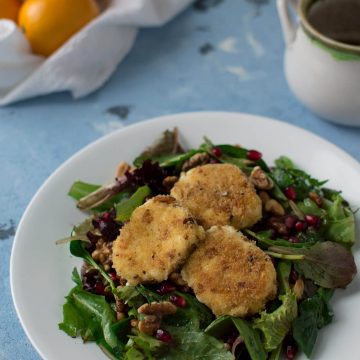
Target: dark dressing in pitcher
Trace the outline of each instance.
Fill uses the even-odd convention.
[[[320,33],[336,41],[352,45],[360,46],[360,0],[317,0],[309,7],[307,16],[310,24]]]

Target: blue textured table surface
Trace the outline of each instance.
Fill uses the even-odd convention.
[[[9,265],[11,248],[15,230],[23,212],[35,192],[49,175],[65,160],[85,145],[105,134],[122,127],[159,115],[181,112],[204,110],[222,110],[246,112],[277,118],[310,130],[338,145],[360,161],[360,129],[340,127],[323,121],[313,115],[300,105],[289,91],[283,75],[282,64],[284,46],[274,1],[266,0],[214,0],[203,2],[208,9],[190,8],[164,28],[142,30],[132,51],[108,83],[96,93],[84,99],[75,101],[67,94],[51,95],[0,109],[0,253],[2,257],[0,264],[0,359],[38,359],[39,357],[27,339],[17,318],[12,302],[9,283]]]

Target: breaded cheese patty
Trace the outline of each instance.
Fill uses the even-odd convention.
[[[216,316],[227,315],[241,317],[256,314],[264,308],[267,301],[273,299],[276,295],[277,291],[276,272],[270,257],[242,234],[229,226],[214,226],[206,232],[205,239],[191,255],[181,272],[183,278],[193,290],[199,301],[207,305]]]
[[[261,219],[262,215],[262,206],[261,201],[248,177],[236,166],[229,164],[206,164],[208,165],[199,166],[182,175],[171,191],[171,195],[188,208],[202,226],[207,229],[214,225],[231,225],[238,229],[246,228],[251,226]]]
[[[171,196],[156,196],[134,211],[129,222],[122,228],[120,234],[113,244],[113,265],[119,276],[126,279],[131,285],[148,282],[160,282],[168,278],[169,274],[178,268],[187,258],[194,249],[199,241],[204,238],[204,230],[197,223],[188,210],[183,207]]]

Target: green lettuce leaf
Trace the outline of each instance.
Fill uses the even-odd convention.
[[[287,291],[285,295],[280,295],[279,297],[282,302],[281,306],[271,313],[264,311],[260,314],[260,318],[253,320],[254,328],[262,332],[264,340],[264,346],[266,351],[271,351],[276,349],[281,343],[289,331],[290,331],[293,320],[297,317],[297,303],[295,294],[291,291]]]
[[[59,328],[72,337],[81,336],[84,341],[101,341],[103,338],[115,354],[121,354],[124,346],[120,341],[112,327],[116,323],[115,313],[107,302],[103,296],[96,295],[82,290],[80,286],[75,286],[66,298],[66,302],[63,306],[63,322],[59,324]]]
[[[292,328],[294,338],[302,351],[309,357],[311,356],[318,334],[318,330],[331,322],[333,317],[333,313],[330,307],[329,302],[334,291],[331,290],[320,288],[315,295],[302,301],[299,307],[299,317],[294,320]]]
[[[327,211],[327,216],[325,224],[325,235],[328,240],[340,243],[348,247],[354,246],[355,238],[355,220],[353,212],[349,208],[348,206],[344,205],[344,201],[342,197],[338,194],[333,202],[325,202],[325,207]]]
[[[128,199],[126,199],[121,202],[115,206],[116,212],[116,220],[119,221],[124,222],[130,219],[131,216],[134,210],[138,207],[143,204],[147,196],[151,195],[151,190],[146,184],[145,186],[139,187],[133,195]]]

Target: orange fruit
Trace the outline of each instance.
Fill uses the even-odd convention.
[[[12,20],[16,22],[21,5],[21,3],[17,0],[0,0],[0,19],[8,19]]]
[[[30,42],[33,52],[40,55],[49,56],[65,43],[68,39],[93,19],[99,14],[99,9],[95,0],[26,0],[20,11],[18,21],[19,26],[23,29],[24,33]]]

